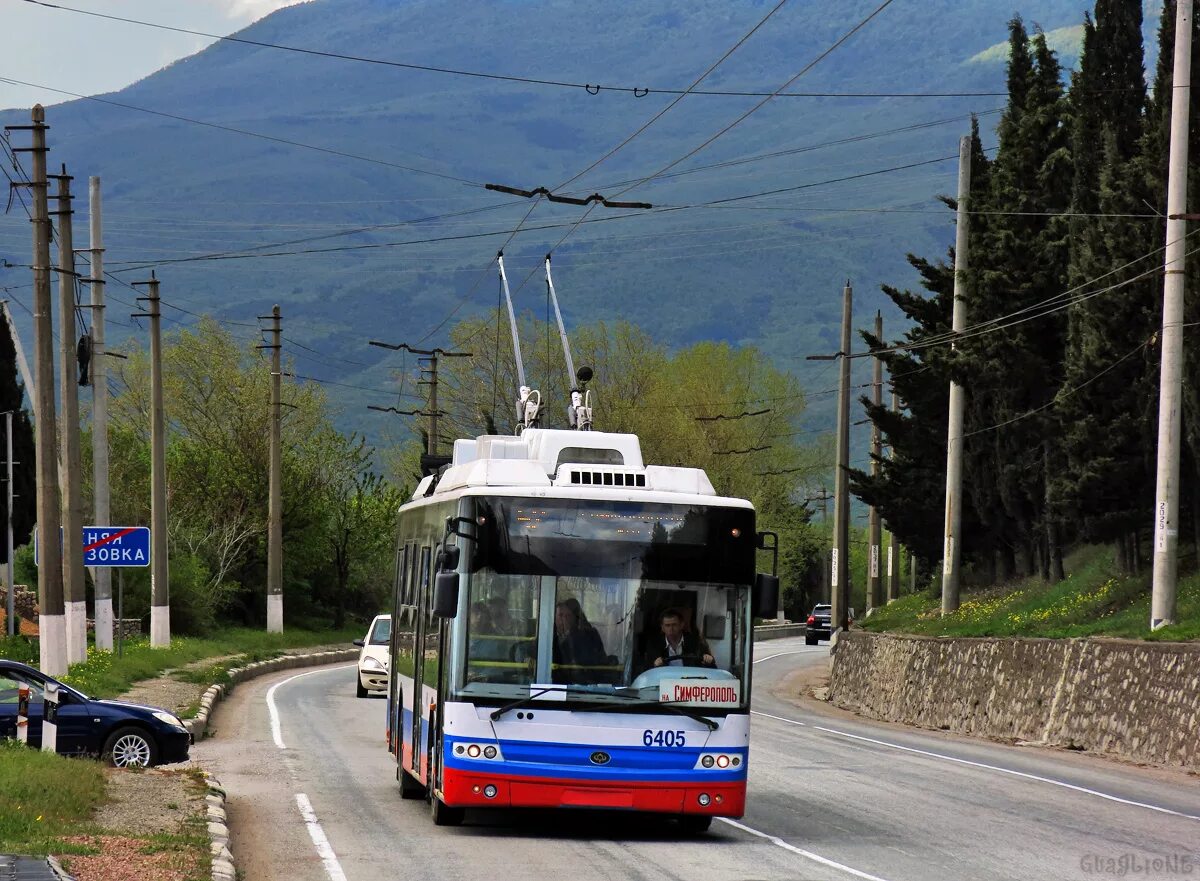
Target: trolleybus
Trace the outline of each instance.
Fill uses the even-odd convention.
[[[704,831],[715,816],[740,817],[744,811],[749,753],[752,622],[755,615],[774,616],[779,585],[774,575],[756,574],[756,549],[769,547],[748,501],[718,496],[703,470],[645,465],[636,435],[532,428],[517,436],[489,436],[455,441],[451,463],[423,479],[399,513],[389,681],[387,738],[403,797],[428,799],[436,825],[458,824],[466,809],[524,807],[606,808],[671,814],[689,831]],[[669,627],[684,637],[673,650],[664,635]]]

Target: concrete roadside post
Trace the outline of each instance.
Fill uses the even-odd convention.
[[[30,690],[28,685],[22,684],[18,686],[17,725],[16,737],[17,741],[24,744],[28,742],[28,711],[30,700]]]
[[[48,681],[45,686],[43,694],[44,702],[41,749],[47,752],[57,752],[57,714],[59,706],[59,687],[56,682]]]

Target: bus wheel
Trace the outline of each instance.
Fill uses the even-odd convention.
[[[679,818],[680,827],[685,834],[694,835],[705,833],[710,829],[713,817],[704,815],[684,815]]]
[[[465,812],[463,808],[448,807],[444,802],[434,794],[431,798],[431,810],[433,822],[437,826],[459,826],[463,821]]]
[[[400,791],[402,799],[421,799],[425,797],[426,793],[425,787],[405,770],[402,767],[398,772]]]

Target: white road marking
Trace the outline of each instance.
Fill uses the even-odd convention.
[[[717,817],[719,821],[745,832],[768,841],[775,845],[807,859],[869,881],[886,881],[879,877],[848,866],[790,844],[775,836],[760,831],[729,818]]]
[[[278,749],[286,749],[282,736],[280,719],[274,699],[274,693],[279,687],[302,677],[333,670],[338,670],[358,666],[356,664],[343,665],[333,668],[323,668],[294,675],[276,684],[269,689],[266,695],[266,701],[269,713],[273,739]]]
[[[786,651],[753,660],[754,664],[784,656],[798,654],[812,654],[822,650],[818,647],[802,649],[791,651]]]
[[[303,793],[297,793],[295,798],[317,852],[321,859],[330,881],[347,881],[346,876],[317,818],[307,795]]]
[[[992,771],[1063,788],[1114,802],[1191,820],[1200,820],[1200,815],[1193,815],[1151,804],[1130,800],[1063,781],[993,765],[969,760],[927,750],[902,745],[874,738],[857,735],[815,724],[802,722],[753,710],[752,715],[764,716],[796,726],[803,727],[851,739],[923,756]]]

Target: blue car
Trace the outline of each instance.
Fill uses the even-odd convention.
[[[168,710],[121,701],[91,698],[28,665],[0,659],[0,740],[17,738],[18,697],[21,686],[28,686],[30,693],[28,709],[28,745],[40,749],[43,729],[44,693],[47,683],[57,683],[59,690],[59,707],[57,713],[57,750],[60,754],[99,756],[117,767],[144,767],[186,761],[193,738],[177,716]]]

